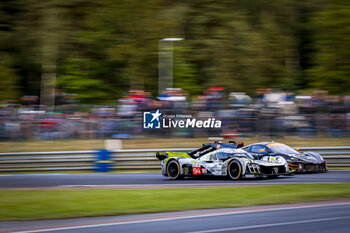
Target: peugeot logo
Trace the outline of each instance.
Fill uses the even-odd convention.
[[[273,171],[276,175],[278,172],[278,167],[274,167],[273,170]]]

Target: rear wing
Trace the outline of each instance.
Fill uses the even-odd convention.
[[[234,145],[236,146],[233,148],[239,149],[237,148],[242,148],[244,146],[244,142],[237,142],[237,143],[234,141],[229,141],[229,144],[223,144],[226,145]]]
[[[201,148],[194,150],[188,153],[180,152],[158,152],[156,153],[156,157],[161,161],[170,157],[183,157],[196,159],[208,153],[216,150],[222,148],[233,148],[235,149],[243,147],[244,143],[242,142],[237,143],[234,141],[229,141],[229,143],[228,144],[220,142],[221,141],[216,141],[213,143],[204,143]]]
[[[193,158],[198,158],[207,153],[221,148],[233,148],[235,149],[240,148],[244,146],[244,143],[242,142],[237,143],[234,141],[229,141],[229,143],[223,143],[219,141],[215,141],[214,143],[206,143],[202,144],[202,147],[193,151],[189,152],[188,155],[189,155]]]
[[[156,155],[157,159],[161,161],[167,158],[168,158],[168,156],[166,152],[156,152]]]

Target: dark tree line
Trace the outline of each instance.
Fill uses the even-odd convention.
[[[78,94],[81,101],[88,103],[109,102],[114,101],[129,89],[144,89],[154,94],[158,93],[158,60],[159,40],[168,37],[182,37],[183,41],[174,42],[174,86],[186,89],[192,94],[197,94],[209,86],[224,86],[230,91],[244,91],[252,94],[256,88],[281,88],[287,90],[300,92],[316,89],[327,90],[334,94],[350,94],[350,4],[348,0],[249,0],[142,0],[72,0],[68,1],[56,0],[1,0],[0,8],[0,99],[18,97],[25,94],[42,95],[51,95],[42,91],[41,87],[50,87],[55,86],[57,90]]]

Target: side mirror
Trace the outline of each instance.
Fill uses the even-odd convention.
[[[260,152],[261,153],[265,153],[267,151],[264,149],[260,149],[259,153]]]
[[[295,148],[296,152],[297,151],[301,150],[299,148]]]

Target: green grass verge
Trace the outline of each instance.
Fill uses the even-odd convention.
[[[115,189],[75,190],[23,190],[19,191],[9,190],[4,190],[0,191],[0,220],[23,220],[46,219],[79,217],[132,214],[193,209],[248,206],[256,205],[307,202],[350,198],[350,183],[342,184],[321,184],[299,185],[284,185],[240,187],[200,188],[147,189],[135,189],[119,190]]]
[[[26,152],[49,151],[59,151],[82,150],[91,150],[102,149],[105,147],[104,140],[99,140],[95,139],[87,140],[81,139],[83,140],[66,140],[44,141],[9,142],[0,142],[1,153],[12,152]],[[123,149],[143,149],[166,148],[195,148],[200,147],[202,143],[213,141],[206,138],[170,138],[166,139],[158,138],[146,138],[142,139],[136,139],[122,140]],[[314,138],[310,139],[300,138],[283,138],[277,139],[259,138],[254,138],[234,139],[237,141],[243,141],[246,145],[260,141],[272,141],[272,140],[287,144],[294,147],[321,146],[349,146],[350,138]],[[229,141],[225,139],[224,141]]]

